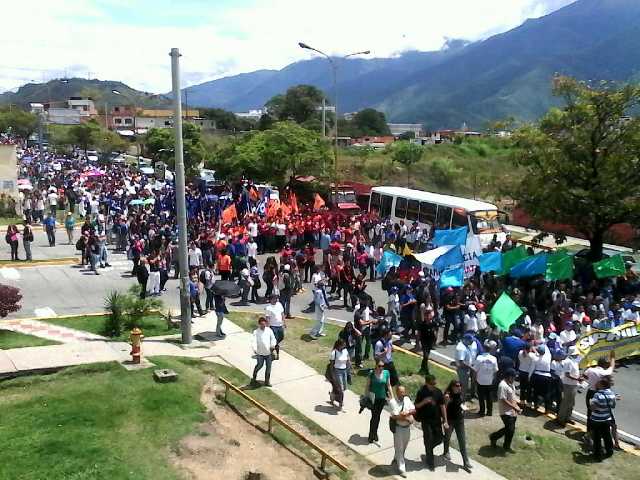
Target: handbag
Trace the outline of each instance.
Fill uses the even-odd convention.
[[[394,433],[396,432],[397,422],[396,420],[390,417],[389,420],[389,428],[392,433]]]

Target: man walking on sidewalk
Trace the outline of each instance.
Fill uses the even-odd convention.
[[[515,379],[516,373],[514,369],[509,369],[504,373],[504,378],[500,383],[498,387],[498,403],[500,416],[504,424],[502,429],[489,435],[491,446],[495,448],[499,439],[504,436],[504,442],[503,447],[506,452],[515,453],[515,451],[511,448],[511,444],[515,431],[517,416],[522,410],[518,405],[519,401],[516,395],[513,383]]]
[[[257,386],[257,374],[266,363],[265,380],[264,385],[271,388],[270,379],[272,360],[272,354],[276,346],[276,339],[272,330],[267,325],[267,319],[261,316],[258,320],[259,327],[254,331],[252,341],[252,347],[257,359],[257,363],[254,369],[251,384]]]

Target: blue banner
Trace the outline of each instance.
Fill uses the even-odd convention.
[[[509,274],[512,278],[516,278],[527,277],[544,274],[546,273],[547,263],[547,253],[539,254],[527,258],[521,261],[512,267]]]
[[[440,277],[439,284],[440,289],[450,287],[462,287],[464,282],[464,268],[465,267],[461,266],[453,269],[446,270],[442,273]]]
[[[393,266],[397,267],[401,263],[402,257],[393,252],[387,250],[383,254],[381,260],[376,269],[377,274],[382,276],[386,274],[389,269]]]
[[[456,245],[464,246],[466,243],[467,235],[468,231],[467,227],[462,227],[458,228],[452,229],[435,230],[434,235],[432,242],[435,246]]]
[[[503,268],[502,263],[502,252],[489,252],[483,254],[478,257],[479,263],[479,267],[482,272],[501,272]]]
[[[433,267],[437,270],[441,272],[446,269],[452,266],[460,264],[464,262],[464,258],[460,246],[456,246],[450,250],[436,259],[433,264]]]

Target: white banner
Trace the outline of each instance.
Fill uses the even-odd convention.
[[[468,235],[466,242],[465,249],[463,253],[464,261],[464,271],[465,279],[469,278],[474,275],[476,269],[479,265],[479,261],[478,257],[482,254],[482,249],[479,238],[475,235]]]

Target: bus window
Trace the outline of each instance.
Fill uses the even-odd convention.
[[[372,212],[380,213],[381,201],[381,196],[380,194],[376,192],[372,192],[370,198],[370,206],[369,211]]]
[[[392,211],[392,207],[393,197],[386,195],[381,195],[381,200],[380,215],[383,219],[390,216]]]
[[[453,228],[464,227],[468,227],[468,217],[467,212],[463,209],[457,208],[453,210],[453,215],[452,226]]]
[[[407,199],[401,197],[397,197],[396,199],[395,212],[395,217],[399,218],[400,219],[406,219]]]
[[[450,228],[452,211],[452,208],[446,206],[438,205],[437,216],[437,227],[446,229]]]
[[[413,221],[417,221],[419,216],[419,201],[417,200],[409,200],[407,206],[407,213],[406,218],[409,220]]]
[[[437,207],[436,205],[428,202],[420,202],[419,222],[421,223],[433,225],[435,223]]]

